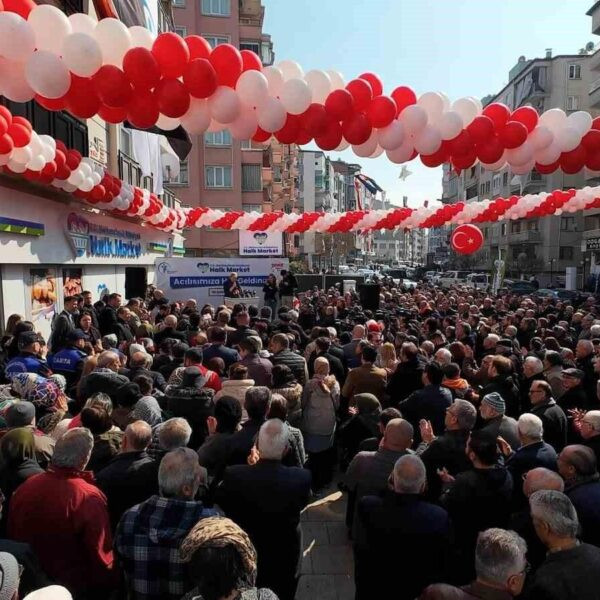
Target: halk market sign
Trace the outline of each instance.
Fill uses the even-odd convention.
[[[65,232],[70,242],[76,257],[82,257],[86,255],[91,257],[114,258],[139,258],[142,253],[142,246],[140,234],[124,229],[117,229],[92,223],[82,216],[75,213],[70,213],[67,218],[66,228]]]

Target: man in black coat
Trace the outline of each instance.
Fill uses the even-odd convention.
[[[496,391],[503,399],[506,406],[506,415],[510,417],[517,417],[521,414],[519,390],[513,374],[514,369],[510,358],[498,355],[494,355],[490,362],[488,368],[489,383],[482,390],[481,397]]]
[[[576,367],[584,372],[583,385],[588,397],[589,403],[588,408],[598,407],[598,403],[596,399],[596,384],[598,376],[594,369],[594,360],[595,356],[593,343],[588,339],[580,339],[577,343],[575,350],[576,362]]]
[[[103,336],[108,334],[115,333],[115,329],[118,322],[117,311],[121,305],[122,297],[119,293],[112,293],[107,298],[106,306],[100,311],[98,319],[99,327],[100,331]]]
[[[327,337],[320,337],[315,340],[316,348],[311,354],[308,361],[308,371],[311,378],[314,374],[314,362],[317,357],[323,357],[327,359],[330,367],[330,374],[334,375],[341,388],[342,388],[346,378],[345,369],[340,359],[330,353],[331,340]]]
[[[50,350],[55,353],[68,346],[68,334],[72,332],[76,327],[76,319],[75,314],[77,310],[77,296],[66,296],[64,299],[64,308],[62,312],[57,315],[52,324],[52,332],[49,341]]]
[[[392,473],[393,491],[388,491],[382,496],[364,496],[358,503],[358,513],[360,537],[354,541],[355,565],[356,600],[394,598],[398,600],[413,600],[428,584],[443,580],[448,573],[450,541],[450,519],[445,509],[429,503],[420,497],[426,486],[426,469],[420,458],[413,455],[405,455],[397,460]]]
[[[418,354],[418,350],[415,344],[406,341],[401,347],[400,358],[400,362],[394,372],[389,378],[386,390],[386,394],[389,398],[388,404],[395,405],[406,398],[416,390],[420,390],[423,386],[422,377],[426,363],[422,357]]]
[[[287,334],[281,333],[277,333],[271,339],[269,345],[269,349],[272,353],[270,359],[273,365],[285,365],[289,367],[297,381],[302,386],[306,385],[308,378],[308,372],[306,360],[299,354],[289,349],[289,338]]]
[[[587,410],[590,406],[590,400],[583,385],[585,375],[580,369],[574,368],[567,368],[562,371],[563,385],[565,389],[565,393],[561,397],[559,401],[559,405],[568,416],[570,410],[576,409]],[[594,404],[596,404],[594,395]]]
[[[529,393],[531,406],[530,412],[539,417],[542,421],[544,432],[544,439],[559,453],[567,443],[568,425],[567,417],[562,409],[552,397],[552,389],[549,383],[544,381],[536,381],[532,383]]]
[[[240,342],[250,336],[258,336],[258,333],[250,327],[250,316],[248,312],[242,310],[236,317],[236,329],[228,335],[227,344],[230,347],[234,348],[239,346]]]
[[[289,431],[287,425],[278,419],[270,419],[260,427],[256,452],[258,460],[255,464],[231,466],[226,469],[221,485],[217,491],[216,501],[229,517],[247,532],[256,549],[258,557],[258,569],[257,586],[272,589],[281,600],[293,600],[295,596],[298,569],[301,553],[300,513],[309,502],[311,479],[310,472],[303,468],[283,466],[281,461],[288,449]]]
[[[152,440],[152,428],[143,421],[135,421],[127,426],[119,454],[105,467],[96,476],[96,481],[99,488],[103,491],[107,498],[111,523],[114,529],[124,512],[133,506],[146,500],[151,496],[158,493],[158,472],[159,462],[150,457],[146,452]]]
[[[153,383],[153,389],[163,392],[165,391],[167,384],[161,372],[153,371],[148,368],[152,366],[152,356],[142,351],[133,353],[130,360],[130,368],[122,373],[128,377],[131,382],[137,375],[144,375],[150,378]]]
[[[203,364],[206,365],[211,358],[221,358],[225,364],[225,372],[229,372],[229,367],[235,363],[240,361],[241,357],[236,349],[226,347],[227,333],[225,329],[221,327],[214,326],[208,329],[208,340],[211,344],[203,349]]]
[[[154,334],[154,341],[156,346],[160,346],[164,339],[174,339],[186,344],[188,340],[186,333],[182,331],[178,331],[177,328],[178,321],[176,315],[167,315],[164,320],[164,326],[161,330]]]

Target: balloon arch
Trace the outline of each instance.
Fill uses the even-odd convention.
[[[67,110],[81,119],[97,116],[110,123],[128,122],[141,129],[157,126],[167,131],[181,126],[193,135],[228,129],[235,139],[265,142],[273,136],[282,143],[303,145],[313,141],[324,151],[351,149],[359,157],[376,157],[385,152],[389,160],[398,164],[418,158],[429,168],[449,162],[457,172],[479,162],[485,170],[496,171],[508,166],[514,174],[524,174],[534,168],[544,175],[560,169],[571,175],[585,168],[600,172],[600,120],[581,110],[568,115],[556,107],[539,115],[533,107],[521,107],[513,111],[499,102],[484,107],[473,96],[451,101],[441,92],[427,92],[419,96],[403,85],[384,96],[382,83],[375,73],[365,73],[346,83],[337,71],[304,70],[293,60],[264,68],[257,54],[224,43],[213,49],[203,37],[191,35],[184,38],[169,32],[154,36],[142,26],[127,27],[114,17],[97,20],[82,13],[67,16],[52,5],[36,5],[30,0],[0,0],[0,93],[10,100],[21,103],[33,99],[48,110]],[[447,205],[433,204],[423,208],[302,214],[225,212],[210,208],[174,209],[165,207],[157,196],[116,179],[78,152],[33,131],[28,121],[0,107],[0,164],[3,170],[61,188],[96,206],[124,215],[138,215],[159,229],[178,230],[188,226],[287,232],[319,231],[330,232],[440,226],[549,215],[600,207],[600,188],[588,188]]]

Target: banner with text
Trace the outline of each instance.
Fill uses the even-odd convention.
[[[239,252],[241,256],[281,256],[283,253],[282,240],[284,235],[280,232],[246,231],[239,230]]]

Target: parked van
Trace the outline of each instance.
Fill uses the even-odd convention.
[[[447,289],[454,286],[464,285],[470,272],[468,271],[448,271],[442,275],[439,279],[438,285],[443,288]]]
[[[469,288],[482,290],[484,291],[488,291],[491,285],[492,279],[490,275],[485,273],[473,273],[468,275],[466,279],[465,286]]]

